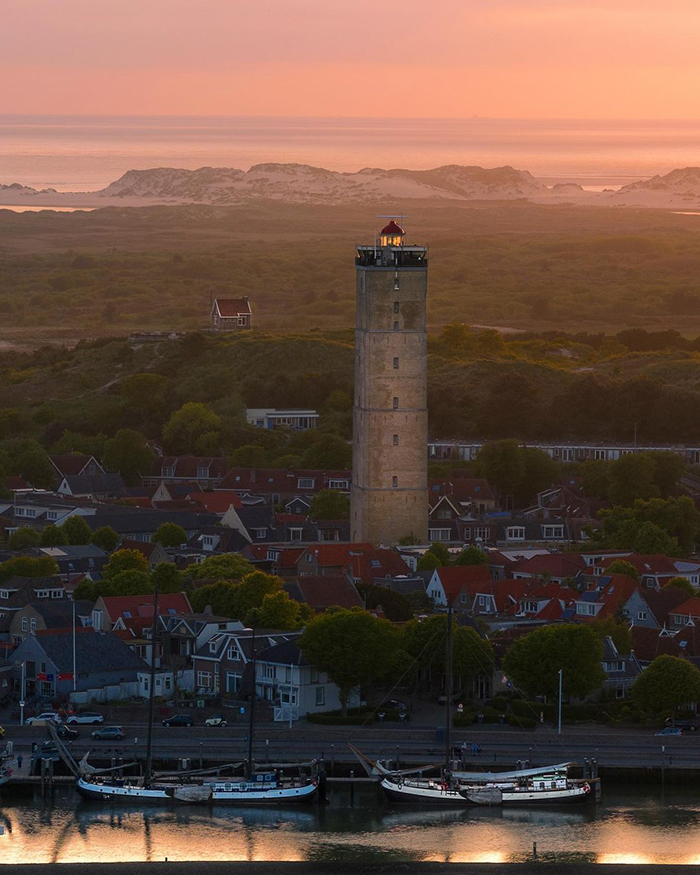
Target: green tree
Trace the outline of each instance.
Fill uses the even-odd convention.
[[[662,552],[672,555],[687,555],[693,551],[700,531],[700,515],[689,495],[665,500],[659,498],[646,501],[638,499],[629,507],[618,506],[598,512],[602,527],[592,535],[596,544],[607,549],[631,549],[637,552]]]
[[[90,543],[103,550],[109,553],[116,549],[121,539],[120,535],[110,526],[103,526],[93,532]]]
[[[676,588],[685,590],[690,597],[695,596],[699,593],[687,578],[679,576],[675,576],[668,580],[668,582],[661,589]]]
[[[121,549],[114,552],[103,568],[103,579],[107,580],[111,580],[121,573],[127,571],[134,571],[148,573],[148,564],[146,558],[140,551],[132,549]]]
[[[635,566],[633,565],[625,559],[617,559],[610,564],[606,569],[608,574],[623,574],[628,576],[637,581],[639,580],[639,574]]]
[[[18,529],[9,536],[6,547],[10,550],[24,550],[28,548],[38,546],[40,542],[40,537],[37,531],[28,527],[24,527]]]
[[[694,706],[700,699],[700,671],[686,659],[667,655],[660,655],[645,669],[632,686],[632,696],[635,703],[645,712],[656,715],[668,714],[673,715],[677,709],[683,706]]]
[[[630,653],[632,646],[632,638],[629,620],[612,616],[596,620],[591,624],[591,628],[598,634],[602,641],[607,637],[611,638],[618,652],[625,655]]]
[[[659,496],[660,491],[655,482],[656,465],[653,458],[646,454],[630,454],[622,456],[611,465],[608,495],[612,505],[631,506],[635,500],[640,499],[646,500]]]
[[[37,441],[29,439],[11,447],[12,468],[17,472],[35,488],[50,488],[58,476],[45,450]]]
[[[685,466],[683,458],[675,453],[664,451],[650,451],[647,455],[655,462],[654,482],[658,489],[661,498],[668,498],[676,494],[678,482],[684,471]]]
[[[592,460],[581,464],[577,469],[582,489],[587,496],[596,497],[602,500],[608,500],[609,494],[611,463],[603,460]]]
[[[350,513],[350,503],[349,496],[336,490],[324,489],[315,494],[312,500],[309,511],[309,516],[315,520],[341,520],[349,519]]]
[[[62,531],[61,527],[51,524],[42,530],[40,537],[40,545],[43,547],[58,547],[68,545],[68,537],[66,533]]]
[[[133,485],[138,483],[141,474],[146,473],[150,470],[156,457],[155,452],[147,445],[145,436],[134,429],[120,429],[112,439],[106,441],[104,449],[103,461],[107,469],[120,473],[126,482]]]
[[[283,591],[283,582],[279,577],[259,571],[254,571],[243,577],[237,589],[236,596],[236,618],[245,618],[251,610],[261,608],[265,596]]]
[[[284,590],[268,593],[264,596],[260,607],[251,609],[245,619],[245,625],[278,630],[291,630],[298,629],[301,624],[301,605],[290,597]]]
[[[479,451],[475,461],[475,468],[477,475],[483,477],[500,492],[506,494],[515,494],[518,490],[523,479],[525,470],[524,458],[521,448],[516,440],[488,441]]]
[[[386,587],[363,583],[358,583],[357,589],[363,599],[366,609],[371,610],[381,607],[386,617],[392,622],[401,622],[409,620],[415,615],[412,604],[405,596]]]
[[[267,466],[268,462],[268,453],[264,447],[252,444],[248,444],[240,447],[231,454],[229,461],[231,467],[254,468],[262,468]]]
[[[233,580],[238,581],[255,570],[254,566],[239,554],[235,553],[229,553],[209,557],[200,563],[187,568],[187,573],[193,580]]]
[[[22,577],[39,577],[50,576],[58,574],[59,570],[56,560],[49,556],[34,557],[21,556],[14,557],[0,564],[0,583],[11,577],[17,576]]]
[[[533,696],[542,695],[553,697],[558,693],[558,671],[563,669],[563,688],[566,695],[583,698],[601,687],[605,677],[601,663],[603,652],[602,642],[594,630],[587,626],[570,624],[543,626],[516,640],[507,650],[502,662],[504,672],[518,688]]]
[[[447,614],[436,614],[426,619],[414,619],[405,624],[402,631],[402,648],[413,659],[418,675],[429,688],[435,688],[446,673]],[[469,627],[459,627],[453,618],[453,665],[455,680],[455,689],[468,686],[471,679],[480,673],[489,674],[493,670],[494,659],[492,645]]]
[[[394,663],[399,651],[399,632],[389,621],[376,619],[364,610],[354,608],[321,614],[310,620],[298,642],[299,647],[309,662],[319,670],[327,673],[331,681],[339,687],[342,714],[346,715],[348,698],[354,689],[367,687],[385,675],[388,667]]]
[[[68,544],[73,545],[85,545],[90,543],[93,532],[82,516],[70,516],[60,527],[63,535],[66,536]]]
[[[172,562],[161,562],[156,564],[151,573],[151,576],[154,586],[157,585],[160,593],[175,593],[182,592],[184,588],[184,579],[182,574]]]
[[[142,595],[154,592],[154,586],[149,573],[142,570],[130,569],[121,571],[110,576],[107,582],[114,594],[122,596],[133,595]]]
[[[215,615],[230,618],[237,618],[236,597],[238,584],[220,579],[217,583],[208,584],[193,590],[189,594],[190,604],[195,612],[204,612],[209,606]]]
[[[164,547],[170,547],[172,548],[179,547],[187,542],[187,534],[181,526],[171,522],[163,522],[157,529],[152,537],[152,541],[160,544]]]
[[[101,582],[99,583],[87,579],[83,579],[75,588],[73,592],[73,600],[78,601],[83,600],[95,602],[99,596],[108,594],[105,590],[104,594],[101,590],[104,586]]]
[[[332,470],[349,470],[352,465],[352,448],[348,441],[337,435],[320,432],[312,436],[311,441],[302,458],[304,468]]]
[[[188,402],[172,414],[163,429],[163,440],[167,451],[176,454],[196,454],[198,443],[203,437],[209,433],[221,431],[221,418],[204,404],[195,402]]]
[[[475,546],[470,546],[463,549],[453,562],[453,564],[457,566],[467,566],[488,564],[488,555],[482,550]]]

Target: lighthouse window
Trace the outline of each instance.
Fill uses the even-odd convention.
[[[393,445],[396,446],[399,444],[399,438],[398,434],[394,434],[393,437]]]
[[[395,396],[393,399],[393,407],[394,409],[398,409],[399,405],[399,401],[398,397]]]
[[[399,323],[398,321],[394,321],[393,325],[393,329],[395,330],[399,330]]]
[[[397,476],[393,476],[392,479],[392,483],[393,487],[397,487],[398,485],[398,478]]]
[[[399,303],[400,302],[396,301],[394,303],[394,313],[399,313]]]
[[[394,369],[398,369],[399,367],[399,359],[398,357],[394,357],[393,362],[393,367]]]
[[[399,280],[398,276],[395,276],[394,281],[394,289],[397,290],[401,287],[399,285]]]

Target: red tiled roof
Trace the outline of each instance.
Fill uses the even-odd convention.
[[[241,298],[216,298],[215,303],[218,309],[219,313],[223,317],[235,317],[241,315],[251,315],[251,310],[248,298],[243,297]]]
[[[330,479],[351,480],[351,472],[346,470],[287,469],[261,468],[238,468],[229,469],[220,484],[220,489],[234,489],[238,491],[288,493],[300,492],[304,494],[311,494],[326,487]],[[299,487],[298,482],[299,478],[314,480],[313,488]]]
[[[134,616],[153,617],[153,595],[137,595],[135,596],[122,596],[104,597],[103,599],[107,613],[113,622],[119,617],[123,615],[125,611],[129,612]],[[184,593],[169,593],[160,595],[158,601],[158,614],[168,614],[172,608],[179,615],[191,612],[192,610],[187,597]]]
[[[454,477],[450,479],[429,479],[429,499],[431,506],[435,504],[438,498],[445,496],[458,503],[467,502],[490,501],[494,499],[494,492],[488,481],[482,478]]]
[[[166,456],[158,461],[161,476],[165,476],[162,470],[166,468],[174,468],[174,477],[190,479],[196,481],[198,477],[198,468],[208,468],[208,479],[224,477],[228,469],[228,460],[224,457],[167,456]]]
[[[674,564],[673,560],[664,554],[633,554],[619,557],[618,558],[633,565],[640,575],[654,575],[656,574],[677,576],[678,572]],[[604,568],[608,566],[613,562],[618,561],[613,556],[602,560],[601,564]]]
[[[667,586],[658,591],[648,587],[644,591],[644,598],[658,623],[662,626],[667,626],[669,623],[669,615],[677,607],[685,602],[688,598],[688,594],[684,588],[673,586]]]
[[[439,578],[448,600],[454,602],[462,590],[473,585],[480,587],[489,587],[493,582],[492,574],[488,565],[475,565],[471,566],[457,566],[443,567],[436,569]]]
[[[56,468],[65,476],[72,476],[79,475],[93,457],[89,455],[77,454],[65,454],[61,455],[51,455],[50,459]]]
[[[604,584],[596,583],[591,584],[587,591],[597,591],[596,603],[603,604],[596,616],[576,614],[576,620],[591,621],[615,615],[618,609],[622,608],[632,595],[639,587],[638,583],[632,578],[623,574],[614,574],[609,576]]]
[[[189,494],[188,497],[191,501],[203,507],[207,512],[224,515],[231,505],[235,508],[241,507],[242,503],[238,493],[232,490],[218,490],[213,492],[194,492]]]
[[[336,605],[345,608],[349,608],[357,606],[363,606],[363,602],[356,588],[346,577],[339,575],[311,575],[298,578],[297,585],[305,600],[314,610],[321,611]]]
[[[542,575],[547,574],[556,578],[573,577],[586,568],[583,558],[577,554],[541,554],[529,558],[521,562],[513,569],[513,573],[527,573],[533,575]]]
[[[534,616],[539,620],[544,620],[548,622],[552,622],[561,619],[562,614],[564,609],[559,599],[553,598]]]
[[[670,611],[671,614],[681,615],[685,615],[693,617],[700,617],[700,597],[695,596],[689,598],[684,602]]]
[[[681,655],[680,641],[675,636],[667,634],[661,634],[662,630],[638,626],[631,626],[632,648],[637,657],[644,662],[650,662],[658,656],[665,654],[676,656]]]
[[[577,592],[569,587],[561,585],[555,582],[548,582],[539,585],[527,592],[527,597],[533,599],[543,599],[547,598],[552,599],[558,598],[567,601],[575,600],[578,596]]]
[[[374,547],[368,543],[338,543],[323,542],[310,545],[302,552],[302,559],[307,553],[311,553],[317,560],[321,567],[337,567],[341,568],[345,566],[351,558],[353,554],[360,554],[364,552],[374,551]]]
[[[157,542],[147,542],[139,541],[134,539],[124,538],[119,545],[120,549],[128,549],[135,550],[141,553],[146,559],[150,559],[150,558],[157,546]]]
[[[30,484],[20,476],[15,475],[11,475],[4,478],[4,485],[7,490],[14,491],[26,489],[30,488]]]
[[[408,574],[410,570],[401,556],[393,550],[382,548],[364,551],[360,554],[351,556],[346,569],[351,572],[353,577],[361,579],[364,583],[371,583],[375,577],[393,577]]]

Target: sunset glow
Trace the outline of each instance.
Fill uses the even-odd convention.
[[[427,15],[422,0],[356,0],[352,3],[316,0],[203,0],[100,0],[6,0],[0,37],[0,74],[7,87],[0,98],[0,113],[25,113],[435,117],[471,116],[591,118],[694,118],[700,110],[700,66],[695,45],[700,23],[700,7],[692,0],[617,0],[583,5],[572,0],[446,0]],[[25,40],[16,40],[16,33],[31,34],[31,53]]]

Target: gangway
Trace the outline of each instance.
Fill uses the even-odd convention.
[[[60,757],[74,776],[77,777],[80,772],[79,766],[72,754],[70,750],[61,738],[59,737],[55,727],[52,723],[48,723],[48,729],[50,738],[55,745]]]

